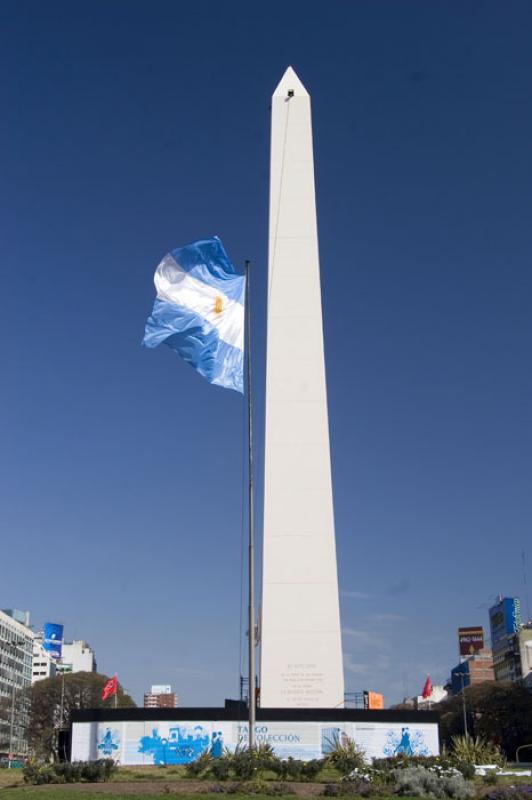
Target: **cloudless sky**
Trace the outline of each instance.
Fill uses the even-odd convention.
[[[531,214],[532,210],[532,5],[528,2],[333,0],[326,2],[166,2],[5,0],[0,7],[0,252],[2,281],[0,505],[0,607],[30,608],[34,622],[63,621],[67,638],[85,638],[96,651],[100,671],[117,676],[138,701],[151,683],[172,683],[183,705],[219,704],[239,691],[244,400],[238,394],[210,386],[166,347],[151,352],[139,346],[154,296],[153,270],[168,249],[218,233],[237,267],[252,259],[258,484],[261,488],[268,204],[270,96],[288,64],[293,66],[312,96],[332,459],[347,690],[383,690],[387,704],[421,691],[427,673],[444,682],[458,659],[456,627],[488,623],[487,608],[497,593],[521,596],[526,611],[521,552],[532,558]]]

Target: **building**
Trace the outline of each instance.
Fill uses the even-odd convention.
[[[32,667],[32,683],[55,676],[57,672],[57,668],[56,661],[44,647],[41,635],[36,635],[33,642]]]
[[[514,682],[520,679],[520,669],[518,651],[516,652],[514,637],[521,627],[520,599],[499,596],[495,605],[489,609],[489,613],[495,680],[500,681],[509,681]]]
[[[177,695],[172,690],[170,685],[152,685],[151,691],[144,694],[144,708],[177,708],[178,704],[177,699]]]
[[[451,680],[450,682],[452,694],[456,695],[464,688],[468,686],[495,680],[492,652],[490,648],[484,648],[469,657],[464,659],[451,671]]]
[[[82,640],[74,640],[73,642],[67,643],[63,643],[62,650],[62,657],[57,666],[58,672],[95,672],[97,668],[95,655],[89,644]]]
[[[448,693],[446,687],[442,685],[432,685],[431,689],[431,693],[426,699],[421,695],[413,698],[413,704],[416,709],[422,710],[426,710],[431,708],[444,700],[448,697]]]
[[[497,680],[504,680],[516,683],[521,683],[526,686],[530,686],[532,679],[532,621],[522,625],[517,632],[509,636],[505,649],[499,652],[499,661],[497,662],[498,676]]]
[[[24,755],[28,754],[27,730],[29,718],[29,691],[32,680],[32,658],[34,634],[29,628],[29,613],[11,609],[0,612],[0,754]]]
[[[528,621],[525,625],[523,625],[516,635],[517,642],[517,646],[519,650],[520,672],[520,679],[525,686],[532,685],[532,621]]]

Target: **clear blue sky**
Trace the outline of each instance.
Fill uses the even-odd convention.
[[[153,269],[169,248],[218,233],[236,265],[252,259],[257,430],[262,429],[270,96],[287,65],[292,64],[312,95],[331,438],[347,688],[384,690],[387,703],[421,690],[426,674],[441,682],[457,660],[456,626],[487,623],[487,606],[497,592],[522,595],[521,549],[532,541],[532,434],[531,417],[532,5],[524,2],[250,2],[34,2],[7,0],[0,11],[0,169],[2,300],[0,515],[1,530],[0,607],[29,608],[35,622],[64,621],[67,636],[87,639],[96,649],[100,670],[117,675],[138,700],[151,683],[171,682],[185,704],[216,704],[237,693],[239,668],[243,401],[237,394],[208,385],[168,349],[141,350],[144,321],[153,304]]]

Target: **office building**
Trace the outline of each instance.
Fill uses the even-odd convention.
[[[495,605],[490,608],[489,613],[495,680],[500,681],[509,681],[514,682],[520,679],[520,667],[516,657],[514,637],[521,627],[520,599],[499,596]]]
[[[463,659],[451,672],[451,686],[452,694],[456,695],[464,688],[468,686],[495,680],[492,651],[488,648],[483,648],[471,656]]]
[[[54,659],[44,647],[41,634],[34,637],[33,645],[32,668],[32,683],[55,676],[57,672],[57,665]]]
[[[508,638],[505,648],[499,651],[496,660],[494,654],[494,665],[498,681],[509,681],[529,686],[531,681],[532,667],[532,622],[529,622]]]
[[[28,693],[32,680],[32,658],[34,634],[29,628],[29,613],[11,609],[0,612],[0,753],[6,755],[10,753],[21,757],[28,753],[27,730],[29,718],[29,697]]]
[[[97,669],[95,654],[88,643],[82,640],[75,640],[69,643],[64,642],[62,648],[62,657],[57,666],[58,672],[95,672]]]
[[[440,703],[448,697],[447,687],[440,685],[432,685],[431,690],[431,694],[425,698],[422,695],[412,698],[414,707],[419,710],[428,710],[439,703]]]
[[[151,691],[144,694],[144,708],[177,708],[177,695],[172,690],[170,685],[152,685]]]

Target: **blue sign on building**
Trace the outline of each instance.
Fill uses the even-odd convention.
[[[507,642],[508,637],[517,632],[521,626],[521,619],[520,602],[518,598],[501,598],[495,605],[491,607],[489,612],[491,633],[492,646],[493,650],[497,650]]]
[[[43,648],[49,653],[52,658],[60,659],[62,654],[63,632],[63,625],[52,623],[45,623],[43,629]]]

